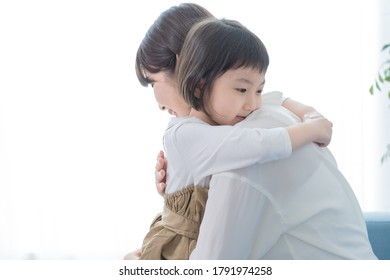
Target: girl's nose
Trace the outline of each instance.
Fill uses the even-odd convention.
[[[248,98],[244,106],[244,109],[248,111],[252,111],[256,109],[257,104],[256,99],[256,97],[251,97],[253,96],[249,97]]]
[[[167,109],[166,108],[164,105],[160,105],[159,103],[159,109],[163,111]]]

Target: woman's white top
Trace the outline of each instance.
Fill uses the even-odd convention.
[[[172,193],[181,189],[191,184],[204,187],[209,187],[210,176],[217,173],[249,166],[257,162],[265,162],[279,159],[287,157],[291,154],[291,141],[286,129],[281,127],[268,129],[262,128],[247,128],[240,126],[212,126],[195,117],[189,117],[185,118],[172,118],[164,135],[164,147],[168,163],[167,168],[167,184],[166,193]],[[274,94],[273,98],[268,98],[268,94],[263,95],[263,106],[272,101],[281,104],[284,100],[281,94]]]
[[[197,245],[190,258],[195,259],[376,259],[369,242],[363,215],[352,189],[337,167],[335,159],[327,148],[321,148],[315,144],[309,144],[291,153],[293,154],[288,158],[265,163],[257,163],[247,167],[214,175],[210,183],[209,195]],[[261,127],[265,128],[287,126],[296,123],[299,119],[281,106],[271,102],[255,112],[248,118],[235,126],[242,127]]]

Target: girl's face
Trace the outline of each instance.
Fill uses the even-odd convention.
[[[175,78],[167,72],[163,71],[156,73],[150,73],[146,71],[145,75],[151,82],[156,100],[161,110],[166,110],[172,115],[178,117],[184,117],[188,116],[190,111],[190,107],[184,100],[180,95],[177,88],[177,84]]]
[[[211,89],[210,98],[206,108],[210,116],[209,118],[205,113],[202,119],[211,124],[228,125],[233,125],[245,119],[251,112],[260,107],[261,103],[261,95],[265,82],[265,74],[251,68],[240,68],[225,72],[223,75],[216,79]]]

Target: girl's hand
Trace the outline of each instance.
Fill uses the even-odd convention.
[[[332,129],[333,125],[330,121],[323,117],[319,116],[305,120],[305,123],[312,122],[310,123],[315,124],[317,132],[317,136],[315,140],[314,139],[314,143],[318,144],[320,147],[324,147],[328,146],[331,140],[332,136]]]
[[[323,115],[316,111],[312,111],[305,113],[305,114],[303,118],[303,122],[304,122],[311,119],[320,118],[322,117],[323,119]]]
[[[157,158],[157,161],[155,169],[155,181],[157,190],[159,194],[163,196],[165,195],[166,179],[166,160],[165,155],[163,151],[160,151]]]
[[[332,136],[332,128],[333,124],[323,117],[323,115],[316,111],[313,111],[309,112],[304,115],[303,122],[308,122],[314,119],[322,118],[323,119],[327,121],[323,122],[325,126],[324,127],[324,133],[325,133],[322,139],[322,140],[314,142],[317,143],[320,147],[324,147],[328,146],[331,140]]]

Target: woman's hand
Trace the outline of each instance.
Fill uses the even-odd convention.
[[[124,260],[139,260],[141,253],[141,249],[138,249],[134,251],[125,255]]]
[[[157,190],[160,195],[165,195],[166,179],[166,160],[165,155],[163,151],[160,151],[157,157],[157,161],[155,169],[155,181]]]

